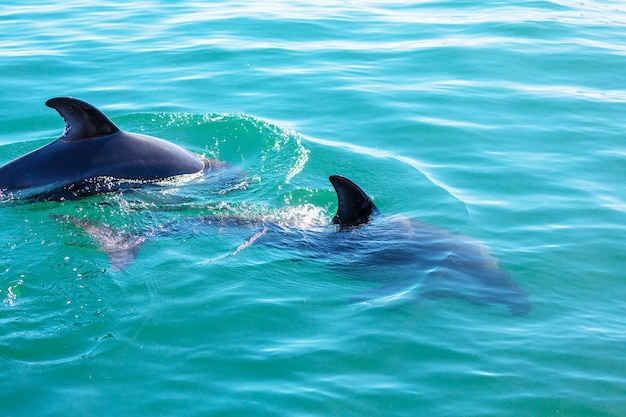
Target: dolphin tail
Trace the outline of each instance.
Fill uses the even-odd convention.
[[[333,219],[333,223],[343,227],[360,225],[368,222],[371,216],[379,213],[377,208],[372,201],[372,200],[360,187],[350,180],[342,176],[334,175],[329,177],[329,179],[337,194],[338,202],[338,210]]]
[[[117,272],[125,269],[131,265],[137,256],[142,245],[146,240],[146,236],[134,236],[124,231],[120,231],[107,224],[96,224],[86,219],[81,219],[70,216],[53,216],[53,218],[68,221],[72,223],[78,227],[91,237],[99,246],[99,250],[106,253],[110,262],[110,269]]]

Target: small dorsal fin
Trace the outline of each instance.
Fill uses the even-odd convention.
[[[338,210],[333,219],[333,223],[342,226],[352,226],[367,223],[372,215],[380,213],[369,196],[357,185],[349,179],[336,175],[332,175],[329,179],[337,194],[338,202]]]
[[[91,138],[109,135],[118,132],[120,129],[105,115],[99,110],[93,106],[81,100],[69,97],[59,97],[48,100],[45,104],[49,107],[53,108],[58,111],[65,121],[65,130],[63,134],[59,139],[63,141],[70,142]]]

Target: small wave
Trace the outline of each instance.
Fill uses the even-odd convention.
[[[437,178],[430,170],[429,165],[412,158],[396,154],[392,152],[380,149],[375,149],[357,145],[341,142],[331,141],[331,140],[307,137],[307,140],[327,146],[346,149],[353,153],[367,155],[376,158],[383,158],[394,159],[402,163],[410,166],[416,170],[433,184],[447,192],[451,196],[467,205],[472,203],[470,197],[464,194],[461,190],[450,185]]]

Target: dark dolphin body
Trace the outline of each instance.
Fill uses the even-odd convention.
[[[379,287],[371,293],[358,297],[358,301],[372,301],[407,293],[427,298],[451,297],[463,299],[475,304],[503,304],[513,315],[527,315],[531,308],[527,293],[503,270],[498,268],[496,259],[490,256],[483,246],[470,238],[454,235],[420,221],[403,217],[380,215],[372,200],[355,183],[341,176],[331,176],[330,180],[337,193],[339,210],[333,219],[334,226],[325,226],[304,229],[288,225],[229,217],[212,216],[193,219],[149,231],[139,236],[130,236],[116,231],[105,225],[96,225],[85,219],[67,218],[84,230],[101,245],[101,249],[108,254],[113,269],[122,269],[131,264],[146,238],[183,231],[194,232],[200,223],[207,226],[246,228],[256,231],[233,255],[250,244],[258,243],[285,251],[293,251],[296,257],[320,259],[331,267],[341,270],[359,279],[378,283]]]
[[[338,225],[338,233],[335,233],[320,246],[319,240],[311,239],[305,241],[316,246],[315,250],[326,250],[339,255],[341,269],[353,270],[360,278],[382,283],[382,287],[366,297],[371,299],[373,294],[386,295],[409,289],[426,298],[450,297],[464,299],[475,304],[498,304],[506,306],[513,315],[527,315],[531,308],[526,291],[515,282],[506,271],[498,268],[496,259],[489,255],[487,248],[470,237],[455,235],[421,221],[400,216],[383,216],[363,190],[350,180],[340,176],[331,176],[330,180],[338,195],[339,209],[332,222]]]
[[[64,133],[56,141],[16,159],[0,167],[0,195],[16,198],[28,197],[38,200],[53,200],[76,199],[98,193],[108,192],[121,188],[131,188],[186,174],[199,174],[217,169],[224,169],[226,165],[220,161],[201,158],[174,144],[161,139],[122,131],[99,110],[86,102],[74,98],[63,97],[47,100],[46,105],[57,110],[64,119],[66,125]]]

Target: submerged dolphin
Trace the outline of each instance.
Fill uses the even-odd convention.
[[[527,293],[505,271],[498,268],[496,259],[490,256],[484,246],[469,238],[455,235],[420,221],[403,217],[381,215],[369,196],[357,184],[344,177],[331,175],[330,180],[337,194],[338,210],[333,219],[334,226],[323,226],[304,229],[290,225],[226,216],[210,216],[187,220],[186,227],[178,223],[148,231],[138,236],[121,233],[106,225],[97,225],[87,220],[67,217],[73,223],[81,228],[97,241],[110,258],[112,269],[123,269],[132,263],[144,241],[148,238],[183,230],[194,231],[198,224],[253,228],[258,231],[232,254],[256,242],[282,250],[294,251],[296,256],[322,259],[332,267],[345,271],[359,279],[378,283],[379,287],[371,293],[357,299],[362,301],[393,297],[398,294],[412,294],[426,298],[453,297],[467,300],[475,304],[503,304],[513,315],[527,315],[531,308]]]
[[[413,290],[423,298],[450,297],[464,299],[475,304],[504,304],[513,315],[527,315],[531,308],[526,291],[510,278],[509,273],[497,267],[497,260],[489,255],[487,248],[469,237],[455,235],[421,221],[400,216],[382,216],[369,196],[358,185],[344,177],[331,175],[330,180],[337,193],[339,208],[332,222],[338,225],[338,233],[333,234],[332,243],[325,245],[326,249],[332,248],[338,253],[344,253],[342,267],[355,268],[360,277],[379,282],[384,285],[374,293],[384,295],[408,289]],[[319,243],[314,240],[307,240],[319,247]]]
[[[20,157],[0,167],[0,196],[27,197],[39,200],[53,200],[76,199],[98,193],[107,192],[122,188],[132,188],[147,183],[154,183],[182,175],[199,174],[217,169],[223,170],[227,165],[217,160],[202,158],[174,144],[161,139],[122,131],[97,108],[81,100],[67,97],[48,99],[46,105],[57,110],[65,121],[65,131],[56,141]]]

